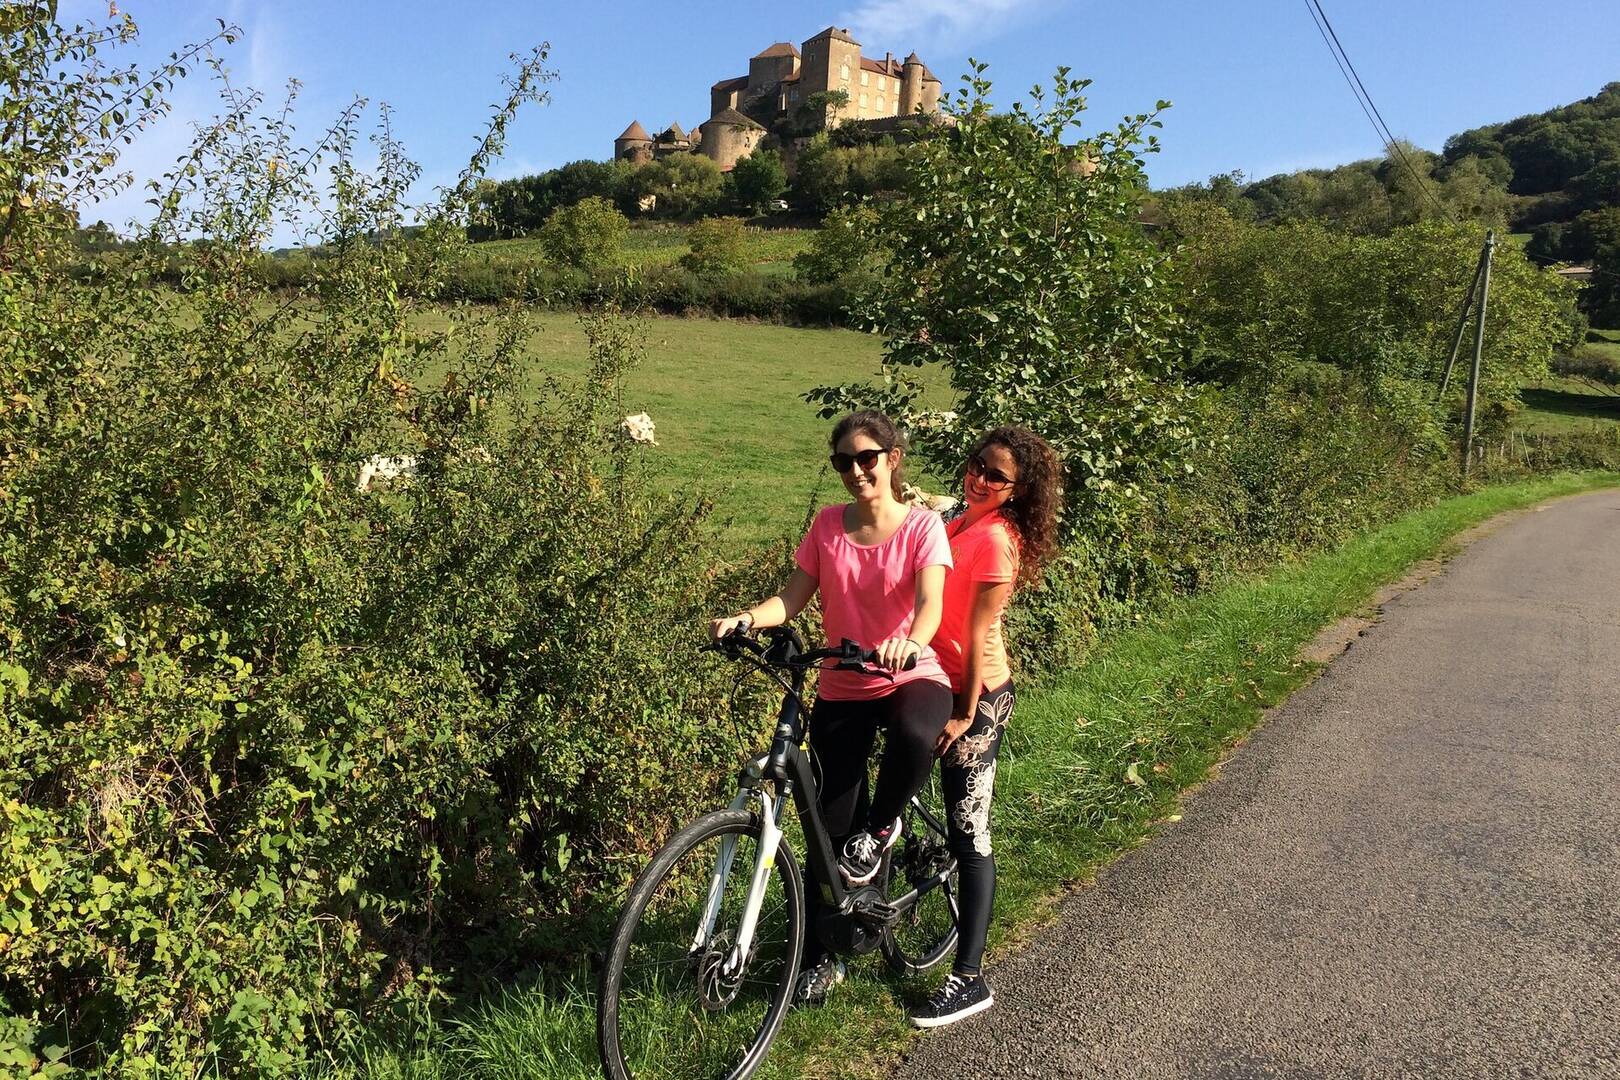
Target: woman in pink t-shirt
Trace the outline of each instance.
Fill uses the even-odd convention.
[[[832,460],[852,501],[822,509],[796,552],[797,567],[786,586],[776,595],[732,617],[713,620],[709,631],[715,638],[740,628],[777,626],[791,620],[819,591],[825,638],[832,643],[847,638],[878,654],[878,661],[893,677],[830,669],[822,672],[810,725],[810,743],[821,770],[820,800],[824,820],[840,851],[840,872],[852,886],[873,881],[887,847],[896,840],[901,810],[927,780],[953,701],[949,681],[929,644],[941,621],[943,583],[952,558],[944,526],[937,513],[901,502],[903,439],[893,423],[882,412],[864,411],[845,416],[831,433]],[[796,993],[802,1003],[817,1003],[843,976],[843,967],[812,934],[807,935],[803,972]],[[887,732],[876,787],[868,794],[868,762],[879,727]],[[811,879],[805,893],[815,899],[820,891]]]
[[[959,866],[959,942],[951,976],[930,1000],[910,1013],[918,1027],[942,1026],[990,1008],[994,998],[980,968],[995,892],[995,865],[991,849],[989,821],[999,744],[1013,713],[1014,691],[1001,632],[1001,617],[1017,583],[1032,583],[1055,548],[1057,510],[1061,502],[1061,466],[1050,445],[1022,427],[1001,427],[986,434],[966,460],[963,484],[965,511],[946,525],[954,563],[946,582],[942,621],[933,643],[956,696],[951,717],[940,737],[942,787],[945,795],[950,846]]]

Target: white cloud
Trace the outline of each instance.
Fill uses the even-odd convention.
[[[913,48],[955,51],[992,37],[1041,8],[1050,6],[1055,0],[865,0],[860,6],[842,15],[837,25],[849,27],[854,37],[865,44],[908,50]]]

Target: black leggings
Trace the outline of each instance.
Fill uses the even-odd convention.
[[[891,826],[914,794],[922,788],[933,767],[935,746],[952,709],[953,696],[949,688],[939,683],[920,679],[905,683],[880,698],[863,700],[816,700],[810,721],[810,746],[819,770],[819,805],[836,854],[850,835],[862,829],[875,832]],[[824,953],[815,929],[821,910],[819,885],[813,867],[807,865],[806,895],[812,899],[805,954],[810,964]],[[869,762],[878,728],[885,729],[885,746],[874,791],[868,792]]]
[[[941,761],[941,779],[945,801],[950,847],[959,865],[960,898],[959,941],[953,971],[963,975],[979,974],[993,905],[996,875],[989,823],[999,743],[1013,712],[1015,696],[1011,680],[980,697],[969,729],[951,745]]]

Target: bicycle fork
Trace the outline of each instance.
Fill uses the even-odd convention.
[[[750,954],[769,879],[783,833],[779,819],[789,794],[783,791],[779,802],[759,781],[768,758],[762,756],[751,762],[744,772],[744,785],[730,805],[731,810],[745,810],[752,799],[758,798],[761,804],[759,845],[736,939],[721,966],[727,976],[736,975]],[[694,937],[691,952],[696,953],[708,947],[715,937],[715,930],[736,853],[737,836],[728,835],[721,842],[700,924]]]

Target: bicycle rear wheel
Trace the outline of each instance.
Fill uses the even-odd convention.
[[[612,937],[598,990],[598,1038],[605,1074],[612,1080],[642,1080],[653,1077],[743,1080],[759,1066],[788,1009],[804,933],[804,897],[797,863],[785,839],[779,844],[752,946],[739,969],[729,966],[760,843],[760,821],[747,811],[727,810],[707,814],[672,837],[633,885]],[[712,896],[718,902],[711,932],[703,931]]]
[[[901,837],[890,851],[879,877],[890,904],[918,891],[917,902],[884,932],[881,944],[883,955],[893,971],[911,977],[927,972],[952,955],[958,939],[959,897],[956,861],[948,847],[940,782],[937,770],[913,802],[909,803],[903,816]]]

